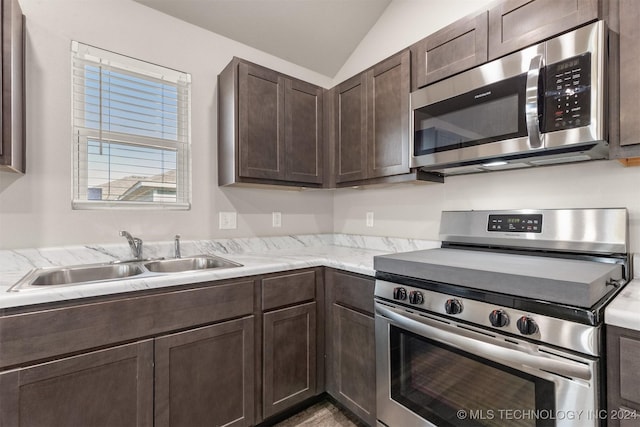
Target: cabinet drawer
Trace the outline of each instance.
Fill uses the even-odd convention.
[[[315,287],[316,283],[315,270],[309,270],[267,278],[262,280],[262,298],[263,310],[268,310],[315,299]]]
[[[336,271],[331,271],[329,281],[333,281],[333,302],[370,314],[374,314],[374,279],[362,277]]]
[[[2,342],[0,349],[0,368],[125,341],[156,335],[161,333],[251,314],[253,310],[253,281],[247,280],[211,286],[136,297],[124,297],[120,300],[101,302],[8,316],[0,318],[0,335]]]

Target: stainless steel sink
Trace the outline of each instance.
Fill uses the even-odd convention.
[[[34,269],[8,290],[12,292],[92,283],[114,281],[138,276],[151,277],[169,273],[238,267],[243,265],[219,257],[207,255],[197,255],[192,257],[138,261],[115,262],[109,263]]]
[[[152,272],[163,273],[172,273],[208,269],[215,269],[237,267],[242,265],[219,257],[207,255],[199,255],[190,257],[148,261],[143,264],[146,269]]]
[[[137,263],[121,263],[117,264],[97,264],[70,266],[65,267],[37,269],[33,270],[12,287],[8,291],[16,291],[46,287],[64,286],[88,283],[108,281],[126,278],[143,274],[145,271],[141,265]]]

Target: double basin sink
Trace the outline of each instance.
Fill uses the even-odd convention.
[[[199,255],[189,257],[179,258],[126,261],[122,262],[117,261],[109,263],[34,269],[8,290],[11,292],[38,289],[49,287],[67,286],[100,282],[104,282],[143,276],[149,277],[172,273],[240,267],[241,264],[220,257],[209,255]]]

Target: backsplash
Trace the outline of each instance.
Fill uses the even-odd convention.
[[[207,240],[186,240],[181,242],[181,256],[209,253],[223,255],[253,253],[263,253],[273,250],[287,250],[329,245],[393,252],[400,252],[438,247],[440,242],[414,239],[338,234],[315,234],[311,235],[301,235],[266,237],[238,238]],[[7,250],[0,250],[0,272],[25,272],[34,268],[97,263],[131,259],[132,255],[129,246],[125,243],[104,244],[106,245],[95,244],[42,248]],[[143,242],[143,258],[174,257],[174,241],[162,241],[160,242]]]

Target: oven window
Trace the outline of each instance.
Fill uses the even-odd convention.
[[[391,379],[391,398],[438,426],[505,426],[538,426],[555,425],[552,419],[535,419],[535,411],[555,412],[554,383],[487,360],[395,327],[391,326],[390,335]]]
[[[414,155],[418,156],[478,145],[499,140],[527,136],[525,115],[523,107],[526,87],[526,74],[522,74],[464,94],[414,110]]]

